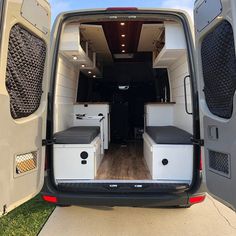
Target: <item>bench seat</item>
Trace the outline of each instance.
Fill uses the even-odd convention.
[[[59,132],[54,135],[55,143],[58,144],[89,144],[97,137],[100,132],[100,127],[92,126],[81,127],[83,126],[79,127],[72,127],[64,131]]]
[[[55,144],[54,145],[54,153],[53,157],[54,159],[53,163],[54,167],[54,175],[56,183],[60,183],[64,181],[85,180],[94,179],[96,175],[97,170],[99,166],[103,156],[101,150],[101,142],[100,127],[94,126],[75,126],[77,127],[72,127],[64,131],[59,132],[54,135]]]
[[[162,181],[181,182],[190,184],[192,180],[193,166],[193,147],[191,139],[192,135],[185,131],[173,126],[150,126],[146,128],[143,136],[144,142],[144,156],[152,177],[152,179]]]
[[[189,133],[183,130],[173,126],[156,126],[158,127],[152,126],[148,126],[150,127],[146,127],[146,132],[152,139],[156,144],[169,144],[182,145],[182,144],[186,145],[190,145],[192,144],[191,139],[192,135]]]

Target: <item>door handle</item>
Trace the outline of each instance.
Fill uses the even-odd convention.
[[[187,114],[192,115],[193,113],[188,111],[188,106],[187,95],[187,91],[186,82],[188,78],[190,79],[191,78],[190,75],[188,75],[184,77],[184,92],[185,106],[185,110]]]

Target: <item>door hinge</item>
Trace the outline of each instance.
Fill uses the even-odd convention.
[[[43,139],[42,142],[42,146],[50,146],[54,144],[55,142],[54,138],[53,140],[45,139]]]
[[[197,139],[193,138],[191,139],[192,143],[192,144],[202,146],[204,146],[204,140],[202,139]]]

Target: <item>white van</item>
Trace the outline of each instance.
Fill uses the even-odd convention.
[[[1,106],[0,139],[1,160],[0,171],[0,214],[5,214],[36,195],[41,191],[43,199],[58,205],[154,206],[170,206],[189,207],[204,200],[206,190],[201,183],[206,181],[207,191],[232,208],[236,208],[236,137],[236,113],[235,109],[236,69],[235,44],[236,30],[236,4],[234,0],[198,0],[195,4],[195,34],[190,17],[184,11],[167,9],[112,8],[105,9],[77,11],[63,13],[58,16],[50,34],[50,6],[46,0],[9,0],[1,1],[0,70],[0,102]],[[205,175],[202,176],[202,161]]]

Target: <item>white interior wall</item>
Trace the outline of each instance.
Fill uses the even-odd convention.
[[[77,87],[79,75],[79,67],[69,61],[68,59],[61,55],[59,55],[57,74],[56,81],[56,89],[54,109],[54,132],[58,132],[66,129],[72,126],[73,124],[73,106],[75,102],[76,98],[77,91]]]
[[[193,132],[192,125],[192,115],[187,114],[185,110],[184,86],[184,77],[189,74],[188,64],[186,55],[183,55],[182,57],[170,66],[168,70],[170,82],[171,91],[171,95],[172,101],[177,103],[174,106],[174,125],[178,127],[191,133]],[[190,113],[192,111],[191,92],[189,78],[187,84],[187,93],[188,109]]]

